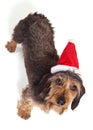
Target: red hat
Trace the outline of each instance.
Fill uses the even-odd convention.
[[[71,42],[68,42],[68,43],[63,52],[61,56],[58,61],[57,65],[52,67],[51,69],[51,73],[56,73],[56,72],[69,70],[74,72],[79,73],[79,64],[76,51],[75,46],[75,44]]]

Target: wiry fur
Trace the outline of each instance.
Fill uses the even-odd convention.
[[[73,72],[67,71],[63,71],[53,74],[50,73],[50,71],[51,67],[57,64],[58,58],[57,52],[54,45],[54,40],[53,42],[54,36],[53,29],[49,21],[44,15],[35,13],[34,14],[30,14],[24,19],[19,22],[15,28],[13,34],[12,39],[6,46],[7,49],[11,52],[15,51],[17,43],[22,43],[23,49],[25,66],[26,68],[29,85],[28,86],[25,90],[23,90],[21,99],[18,103],[18,113],[22,118],[26,119],[30,117],[30,113],[34,105],[37,105],[42,109],[47,112],[51,109],[53,109],[60,114],[66,109],[67,109],[69,104],[72,103],[71,108],[74,109],[76,108],[81,98],[85,92],[81,78],[76,74]]]

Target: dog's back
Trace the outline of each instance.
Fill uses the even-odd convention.
[[[23,44],[23,48],[25,63],[27,73],[29,82],[31,85],[32,83],[36,85],[39,82],[43,75],[50,72],[51,65],[52,66],[54,66],[57,62],[58,58],[56,50],[54,44],[53,28],[52,28],[50,23],[48,19],[43,15],[35,13],[33,14],[29,14],[25,19],[21,20],[15,28],[14,30],[13,39],[18,42],[22,42]]]

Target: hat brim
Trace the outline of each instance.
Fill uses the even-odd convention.
[[[78,74],[80,74],[80,72],[78,68],[70,66],[64,65],[55,65],[57,66],[53,66],[51,69],[51,73],[54,73],[62,71],[67,71],[68,70],[74,72]]]

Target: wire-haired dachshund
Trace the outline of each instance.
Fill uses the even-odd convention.
[[[73,72],[66,70],[68,71],[63,71],[57,72],[52,74],[50,71],[51,67],[56,65],[59,57],[58,56],[54,43],[54,32],[50,22],[49,21],[44,15],[36,13],[32,14],[30,14],[25,18],[20,21],[19,22],[14,29],[11,41],[7,43],[6,47],[10,52],[14,52],[18,43],[21,43],[23,48],[24,59],[28,80],[28,85],[22,92],[21,98],[18,102],[18,115],[27,120],[30,116],[31,111],[35,105],[40,107],[40,108],[46,112],[49,112],[50,109],[52,109],[58,113],[61,114],[68,108],[69,104],[71,104],[71,110],[75,109],[78,105],[81,98],[85,92],[85,88],[84,88],[82,80],[79,75]]]

